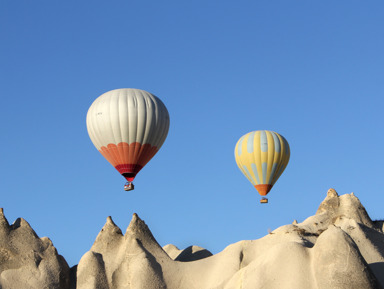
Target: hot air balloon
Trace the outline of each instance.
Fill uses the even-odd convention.
[[[254,186],[261,196],[266,196],[285,169],[289,161],[290,155],[290,149],[288,143],[284,137],[275,132],[264,130],[260,130],[258,131],[253,131],[242,136],[237,143],[235,149],[235,159],[237,164],[241,171]],[[263,197],[260,202],[263,203],[268,203],[268,198]]]
[[[88,133],[91,140],[97,149],[127,181],[124,187],[125,191],[134,189],[132,182],[141,169],[147,164],[158,151],[164,142],[168,133],[170,120],[167,109],[161,100],[151,93],[138,89],[116,89],[103,94],[93,102],[88,111],[86,120]]]

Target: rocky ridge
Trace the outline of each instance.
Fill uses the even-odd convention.
[[[64,258],[58,254],[50,239],[46,237],[39,238],[31,227],[28,222],[19,217],[11,226],[5,217],[2,208],[0,211],[0,284],[2,289],[11,288],[9,289],[36,288],[44,289],[57,288],[69,288],[70,284],[69,281],[70,269]]]
[[[262,238],[255,240],[241,241],[230,245],[220,253],[213,255],[207,250],[196,246],[191,246],[181,251],[174,245],[160,246],[143,220],[135,213],[124,235],[109,216],[89,251],[82,257],[78,265],[70,269],[64,259],[59,255],[48,238],[39,238],[26,221],[19,218],[10,226],[1,209],[0,214],[0,288],[41,288],[82,289],[143,288],[194,289],[271,288],[306,288],[310,289],[327,288],[384,288],[384,245],[383,222],[373,222],[359,200],[353,193],[339,196],[334,189],[330,189],[314,215],[300,223],[296,222],[278,228]]]

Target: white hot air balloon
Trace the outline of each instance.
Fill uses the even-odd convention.
[[[105,93],[99,97],[93,102],[88,111],[86,120],[88,133],[93,143],[97,149],[116,169],[119,173],[125,177],[128,182],[125,187],[126,190],[134,189],[131,183],[137,174],[152,158],[158,151],[164,142],[168,133],[170,120],[167,109],[161,100],[152,94],[143,90],[135,89],[117,89]]]

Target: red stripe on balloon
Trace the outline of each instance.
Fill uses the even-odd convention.
[[[99,151],[128,181],[132,181],[136,175],[152,158],[157,152],[158,148],[149,144],[142,145],[136,142],[130,144],[122,142],[117,145],[115,144],[109,144],[106,146],[102,146]]]
[[[133,180],[138,172],[142,169],[142,166],[135,164],[120,164],[122,165],[118,165],[115,167],[118,172],[124,176],[128,181],[133,181]]]

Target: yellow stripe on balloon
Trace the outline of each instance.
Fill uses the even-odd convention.
[[[274,161],[275,147],[273,137],[271,132],[267,131],[266,130],[268,145],[268,155],[267,168],[267,172],[266,183],[269,184],[270,184],[271,173]]]
[[[254,142],[254,151],[252,156],[251,157],[253,161],[253,162],[257,169],[257,173],[259,182],[256,181],[258,180],[255,180],[257,184],[263,183],[262,182],[262,167],[261,165],[262,159],[260,142],[260,131],[256,131],[255,133]]]

